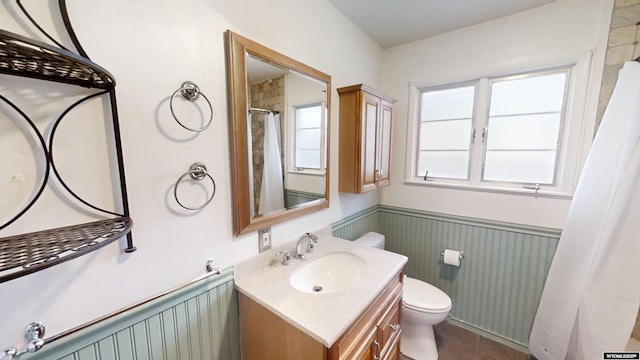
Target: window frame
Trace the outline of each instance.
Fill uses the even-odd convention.
[[[327,149],[327,107],[325,101],[320,101],[318,102],[304,103],[293,105],[291,105],[291,119],[289,128],[290,134],[290,143],[292,144],[287,161],[288,166],[287,173],[297,174],[316,175],[321,176],[326,174],[326,169],[327,161],[326,157]],[[314,168],[298,167],[296,165],[297,143],[297,121],[296,110],[300,108],[309,108],[311,107],[320,107],[321,112],[320,137],[320,165],[319,169]]]
[[[422,123],[420,115],[422,110],[422,94],[431,91],[436,91],[468,87],[474,87],[474,104],[472,104],[471,123],[471,127],[469,135],[469,161],[467,167],[467,176],[465,179],[461,178],[438,177],[431,176],[431,178],[454,182],[466,182],[471,181],[472,171],[472,162],[474,138],[474,124],[476,116],[476,111],[475,100],[478,94],[478,80],[472,80],[468,81],[448,84],[444,84],[433,86],[421,87],[417,89],[418,93],[418,117],[417,119],[418,127],[416,131],[416,136],[415,163],[416,171],[418,166],[420,149],[419,139],[421,123]],[[415,176],[419,176],[416,172]]]
[[[537,69],[508,74],[478,77],[472,80],[445,82],[439,84],[410,82],[407,117],[406,152],[404,185],[445,188],[555,198],[570,198],[578,180],[579,172],[585,159],[592,141],[587,128],[593,122],[585,117],[587,102],[589,78],[591,67],[591,54],[587,54],[571,64]],[[556,72],[567,71],[561,123],[561,134],[558,139],[558,147],[556,153],[555,185],[508,183],[490,180],[483,180],[484,170],[485,142],[481,139],[482,131],[489,121],[490,81],[505,80]],[[476,83],[472,126],[475,131],[470,159],[468,180],[461,180],[429,177],[425,180],[423,175],[416,174],[417,168],[419,142],[421,89],[429,88],[433,89],[462,86]],[[485,126],[478,128],[478,115],[482,118]],[[479,152],[475,148],[479,143],[482,148]],[[483,91],[482,87],[488,90]]]

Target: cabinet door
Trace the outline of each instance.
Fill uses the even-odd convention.
[[[380,99],[365,92],[362,92],[362,115],[361,152],[362,156],[361,169],[361,192],[365,192],[377,189],[377,179],[378,161],[377,156],[378,148],[377,143],[378,135],[378,120],[380,108]]]
[[[393,104],[382,99],[380,108],[381,110],[379,121],[378,132],[377,167],[377,188],[383,187],[390,184],[391,151],[392,125],[392,120]]]

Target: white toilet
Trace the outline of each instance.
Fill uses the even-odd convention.
[[[425,282],[405,276],[403,284],[403,293],[401,319],[401,354],[417,360],[434,360],[438,358],[433,326],[443,321],[448,315],[452,305],[450,297],[441,290],[434,286]],[[354,241],[359,244],[384,250],[385,237],[381,233],[369,232]]]

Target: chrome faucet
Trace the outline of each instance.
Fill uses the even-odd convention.
[[[294,256],[299,259],[305,259],[304,252],[305,250],[309,253],[312,253],[314,249],[314,244],[318,244],[318,237],[311,233],[307,231],[298,241],[294,252]],[[303,245],[305,239],[309,240],[305,249],[303,251]]]

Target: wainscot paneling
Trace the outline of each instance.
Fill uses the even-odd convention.
[[[287,208],[293,207],[297,205],[301,204],[320,199],[324,199],[324,195],[288,189],[285,189],[285,203]]]
[[[367,232],[372,231],[381,232],[378,225],[378,210],[379,206],[374,206],[347,217],[339,221],[332,224],[332,235],[339,238],[350,240],[354,240]]]
[[[405,269],[407,275],[431,283],[444,291],[452,298],[453,304],[449,317],[459,324],[477,331],[484,335],[526,350],[530,331],[548,271],[560,237],[560,230],[526,226],[458,217],[381,205],[359,213],[335,224],[333,230],[334,236],[353,240],[367,231],[378,231],[386,236],[386,249],[409,256],[409,261]],[[443,264],[440,253],[446,248],[464,251],[465,258],[459,268]]]
[[[229,269],[218,275],[212,275],[146,303],[46,345],[40,351],[20,358],[27,359],[91,360],[132,359],[167,360],[171,359],[206,360],[240,360],[239,326],[237,300],[237,295],[233,283],[233,272]]]

